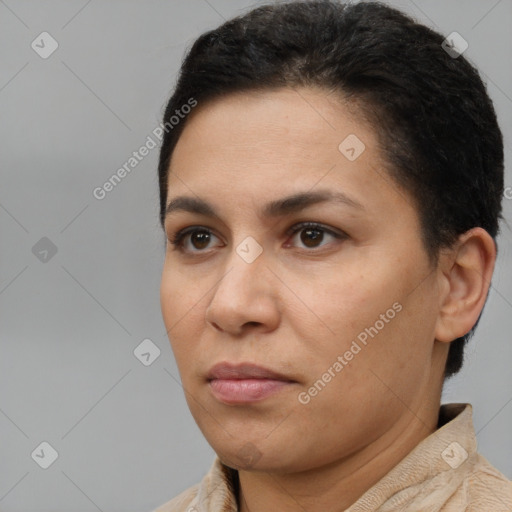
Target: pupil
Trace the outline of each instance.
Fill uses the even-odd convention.
[[[304,234],[307,233],[307,236],[305,237],[301,235],[301,240],[306,246],[310,247],[314,247],[315,245],[315,241],[321,241],[323,237],[323,232],[317,229],[305,229],[303,232]],[[316,233],[316,235],[313,234]]]
[[[201,249],[208,245],[208,240],[209,234],[205,232],[197,232],[192,235],[192,244],[193,244],[195,248]],[[199,243],[199,247],[197,246],[196,241],[200,242]]]

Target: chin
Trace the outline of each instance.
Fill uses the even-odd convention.
[[[311,466],[305,466],[304,463],[306,459],[294,451],[291,461],[283,452],[283,444],[279,443],[281,449],[269,443],[265,443],[263,447],[261,442],[257,444],[248,440],[238,439],[235,440],[231,439],[229,446],[225,445],[222,446],[210,444],[223,464],[236,470],[268,472],[278,474],[285,474],[308,470]]]

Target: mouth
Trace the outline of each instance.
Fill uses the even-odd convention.
[[[290,377],[266,368],[250,363],[232,364],[225,362],[216,365],[211,369],[207,376],[210,389],[214,397],[221,402],[230,405],[249,403],[264,400],[295,383]]]

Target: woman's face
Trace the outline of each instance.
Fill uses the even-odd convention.
[[[234,467],[281,471],[307,470],[337,461],[379,442],[391,443],[399,430],[421,420],[425,405],[435,403],[448,344],[434,341],[439,310],[438,269],[431,269],[420,239],[420,225],[411,198],[386,174],[373,130],[350,115],[343,104],[319,90],[302,88],[232,95],[195,108],[175,148],[170,168],[167,204],[172,204],[164,225],[170,240],[183,228],[193,228],[176,247],[168,241],[161,286],[161,308],[191,412],[209,443],[225,463]],[[238,366],[250,363],[268,371]],[[301,227],[305,221],[316,225]]]

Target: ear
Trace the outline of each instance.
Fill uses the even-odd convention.
[[[440,308],[435,331],[435,338],[442,342],[450,342],[467,334],[476,323],[485,303],[490,285],[496,258],[496,246],[491,236],[482,228],[478,227],[470,230],[460,236],[453,249],[441,255],[439,268],[440,288]]]

